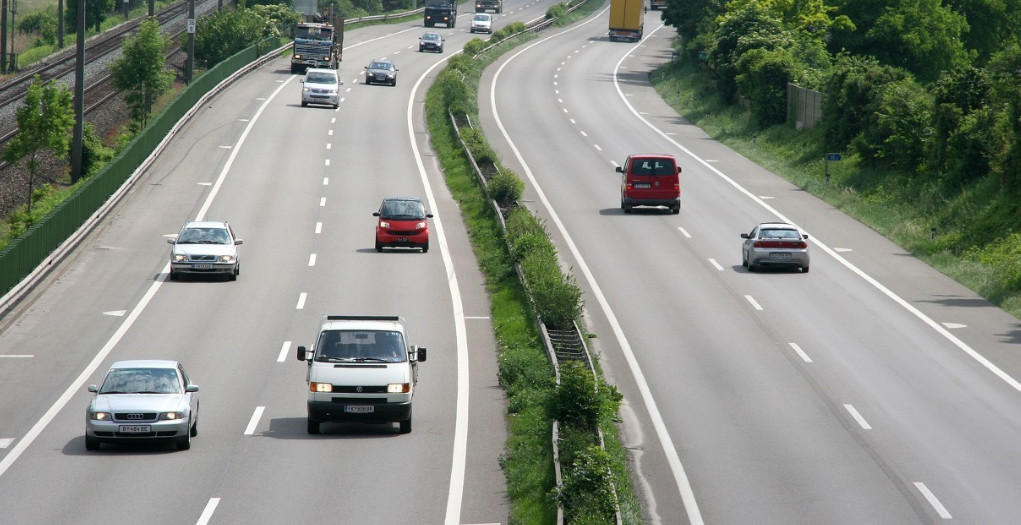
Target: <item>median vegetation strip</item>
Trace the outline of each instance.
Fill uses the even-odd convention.
[[[500,463],[505,472],[512,508],[511,523],[555,523],[558,504],[563,507],[566,524],[602,524],[615,522],[615,487],[623,523],[642,523],[641,511],[631,483],[627,452],[617,436],[619,393],[600,377],[593,377],[586,367],[570,364],[563,365],[561,386],[554,384],[552,368],[544,349],[536,316],[549,327],[571,326],[581,316],[582,298],[572,275],[562,273],[555,248],[542,221],[516,203],[524,186],[519,177],[503,167],[481,133],[468,127],[468,122],[477,122],[477,90],[482,71],[502,54],[535,37],[524,35],[504,41],[472,58],[488,44],[476,38],[465,46],[465,53],[452,57],[429,91],[426,108],[432,146],[439,159],[450,191],[457,200],[491,296],[493,326],[499,346],[499,380],[506,391],[510,438]],[[560,420],[560,450],[564,482],[557,488],[554,475],[551,436],[553,420]],[[463,128],[462,138],[486,179],[485,186],[479,181],[458,137],[457,126]],[[488,45],[522,31],[512,23],[492,36]],[[489,201],[494,199],[507,224],[506,233],[501,226],[501,217]],[[601,448],[596,428],[602,429],[606,448]],[[524,284],[514,266],[519,262]]]

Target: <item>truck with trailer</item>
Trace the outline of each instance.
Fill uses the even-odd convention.
[[[457,15],[457,5],[456,0],[430,0],[424,9],[424,27],[433,27],[438,23],[444,24],[449,28],[455,27]]]
[[[342,58],[343,36],[343,18],[336,18],[331,21],[328,15],[324,16],[317,16],[315,21],[298,23],[294,28],[294,37],[290,68],[291,73],[303,73],[309,68],[326,68],[337,69]]]
[[[622,41],[637,42],[643,37],[644,15],[644,0],[611,0],[610,7],[610,15],[608,36],[611,41]]]

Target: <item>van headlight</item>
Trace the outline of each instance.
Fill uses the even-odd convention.
[[[310,382],[310,392],[325,392],[327,393],[332,392],[332,384],[327,383]]]
[[[388,393],[406,393],[410,392],[411,387],[410,383],[393,383],[388,385]]]

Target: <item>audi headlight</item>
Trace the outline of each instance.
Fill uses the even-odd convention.
[[[112,421],[112,414],[107,412],[89,412],[89,420],[102,421]]]
[[[186,417],[183,412],[176,411],[174,412],[164,412],[159,414],[159,420],[180,420]]]

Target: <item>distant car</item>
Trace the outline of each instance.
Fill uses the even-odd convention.
[[[777,267],[800,268],[803,273],[809,273],[810,261],[809,247],[807,242],[808,234],[803,233],[794,225],[783,223],[768,222],[756,225],[750,233],[742,233],[741,236],[744,240],[742,247],[742,263],[751,273],[762,267]]]
[[[679,180],[680,167],[673,156],[664,154],[636,154],[628,156],[623,165],[616,168],[616,172],[621,173],[620,200],[622,211],[630,214],[634,206],[667,206],[673,214],[679,214],[681,203],[681,190]]]
[[[429,250],[429,232],[428,221],[433,215],[427,212],[424,205],[420,199],[413,197],[385,197],[378,211],[372,214],[378,218],[375,239],[375,248],[377,252],[382,252],[384,247],[401,247],[420,248],[424,254]]]
[[[178,451],[191,448],[191,438],[197,436],[199,409],[198,386],[193,385],[180,362],[165,360],[133,360],[114,362],[101,385],[88,385],[88,391],[95,394],[86,412],[85,446],[87,450],[99,450],[101,443],[132,442],[151,440],[175,442]]]
[[[419,48],[419,52],[427,51],[434,51],[442,54],[444,47],[444,39],[439,33],[431,32],[426,32],[420,37]]]
[[[493,30],[492,25],[492,15],[487,13],[475,13],[472,19],[470,29],[470,33],[476,33],[476,32],[492,34]]]
[[[397,81],[397,73],[398,69],[393,60],[383,59],[372,60],[368,66],[366,66],[365,83],[370,84],[380,83],[395,86]]]
[[[236,280],[240,272],[238,246],[243,244],[243,240],[236,237],[230,225],[226,222],[200,221],[186,223],[176,238],[166,239],[172,246],[169,278],[176,281],[182,274],[207,275],[224,275],[230,280]]]
[[[339,80],[337,71],[332,69],[308,69],[302,83],[301,106],[305,107],[311,104],[321,104],[331,106],[335,109],[339,107],[340,97],[339,90],[343,82]]]

